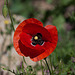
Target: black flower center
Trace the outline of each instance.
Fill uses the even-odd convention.
[[[32,37],[32,45],[37,45],[35,44],[43,45],[44,41],[42,39],[42,34],[38,33]]]

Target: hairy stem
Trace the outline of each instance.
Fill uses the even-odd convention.
[[[45,57],[44,59],[45,61],[49,71],[50,75],[51,75],[51,72],[47,61]]]
[[[9,9],[8,0],[6,0],[8,9],[9,16],[11,21],[11,26],[13,31],[14,30],[15,31],[13,23],[13,19],[11,13]]]
[[[23,55],[23,60],[26,65],[28,66],[28,64],[27,64],[25,59]]]

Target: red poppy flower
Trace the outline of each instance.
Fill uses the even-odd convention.
[[[48,26],[43,27],[43,24],[41,22],[34,18],[30,18],[30,19],[25,20],[21,23],[19,25],[16,29],[14,34],[13,41],[13,42],[15,49],[19,55],[24,56],[28,57],[26,56],[28,56],[32,59],[30,60],[37,61],[38,61],[44,58],[45,58],[51,54],[54,50],[57,44],[58,39],[58,35],[57,31],[56,26],[50,25],[46,25]]]

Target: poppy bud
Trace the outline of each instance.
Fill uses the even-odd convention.
[[[7,17],[8,11],[7,5],[4,5],[2,9],[2,13],[5,18]]]

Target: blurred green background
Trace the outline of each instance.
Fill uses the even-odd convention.
[[[50,59],[51,57],[52,64],[55,70],[56,73],[56,71],[59,72],[59,75],[75,75],[75,1],[73,0],[9,0],[9,3],[10,9],[12,13],[13,14],[20,15],[26,18],[33,18],[33,17],[41,21],[41,23],[42,21],[44,26],[47,25],[55,25],[57,27],[58,33],[58,43],[56,48],[52,54],[48,57]],[[36,65],[37,68],[35,69],[39,70],[39,67]],[[58,73],[56,74],[58,75]]]
[[[73,0],[10,0],[10,8],[13,14],[16,14],[24,16],[26,18],[31,18],[33,17],[39,19],[42,23],[43,21],[44,26],[48,24],[51,24],[56,26],[58,30],[58,36],[59,38],[57,46],[55,50],[51,55],[52,64],[53,64],[55,68],[59,68],[57,66],[61,64],[61,66],[59,67],[61,70],[61,75],[64,75],[68,73],[66,72],[70,72],[72,74],[70,75],[75,75],[75,59],[71,59],[74,58],[75,58],[75,11],[74,13],[75,9],[75,1]]]

